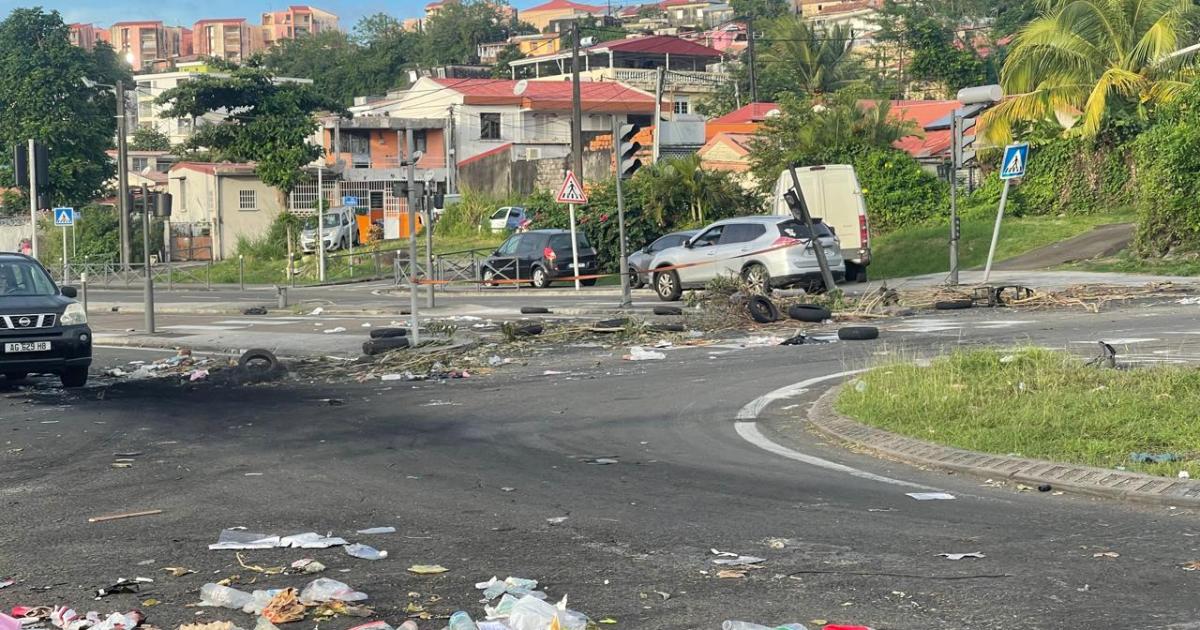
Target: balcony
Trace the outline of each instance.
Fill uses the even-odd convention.
[[[725,73],[685,70],[670,70],[665,76],[665,89],[669,91],[673,90],[688,93],[714,93],[724,84],[731,80],[730,74]],[[656,89],[657,69],[631,68],[618,68],[599,68],[585,72],[581,72],[581,76],[589,77],[593,81],[617,81],[638,89],[652,92]],[[562,80],[562,75],[542,76],[536,80]]]

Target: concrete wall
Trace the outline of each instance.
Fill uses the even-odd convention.
[[[252,176],[221,176],[218,235],[219,241],[217,245],[219,258],[227,258],[235,255],[240,236],[254,241],[266,235],[271,224],[283,211],[279,192]],[[240,209],[241,191],[253,192],[256,203],[253,209]]]
[[[513,159],[511,152],[502,151],[459,166],[460,187],[473,191],[502,196],[512,194],[527,195],[537,190],[547,190],[557,192],[561,185],[570,161],[569,155],[538,160]],[[612,149],[604,149],[584,153],[584,184],[605,180],[612,176]]]

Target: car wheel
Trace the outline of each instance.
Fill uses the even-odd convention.
[[[849,262],[845,262],[845,279],[849,282],[864,283],[868,281],[867,270],[865,266]]]
[[[88,379],[88,369],[85,367],[69,367],[61,374],[61,381],[64,388],[77,388],[85,386]]]
[[[878,338],[879,334],[878,328],[869,326],[851,326],[838,329],[838,338],[842,340],[872,340]]]
[[[758,323],[765,324],[777,321],[781,318],[778,308],[769,298],[759,295],[751,298],[747,306],[752,319]]]
[[[824,306],[813,304],[795,304],[789,308],[788,313],[790,318],[800,321],[815,323],[819,323],[831,318],[832,314],[830,310]]]
[[[597,282],[598,278],[590,278],[586,279],[583,279],[580,281],[582,286],[589,287],[595,286]]]
[[[755,263],[747,267],[742,273],[742,278],[754,293],[764,295],[770,293],[770,275],[765,266]]]
[[[661,301],[678,301],[682,294],[682,289],[677,271],[672,270],[662,272],[658,272],[654,274],[653,279],[654,288]]]
[[[645,282],[642,282],[640,273],[635,269],[629,269],[629,285],[631,289],[639,289],[645,286]]]
[[[25,379],[29,375],[25,372],[8,372],[3,374],[8,381],[20,381]]]
[[[532,274],[532,283],[535,288],[548,288],[551,283],[550,277],[542,267],[534,267]]]

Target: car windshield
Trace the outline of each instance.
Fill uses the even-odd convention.
[[[571,239],[569,234],[560,234],[550,237],[549,246],[556,251],[560,251],[564,250],[569,251],[571,248]],[[585,249],[592,248],[584,233],[577,233],[577,245],[579,249]]]
[[[0,297],[7,296],[44,296],[53,295],[57,292],[55,286],[49,277],[39,265],[26,260],[6,260],[0,262]]]
[[[778,229],[781,236],[801,240],[807,240],[811,238],[811,234],[807,226],[802,222],[795,220],[788,220],[778,224]],[[822,222],[818,222],[814,221],[814,228],[817,234],[821,238],[833,237],[833,234],[828,227]]]
[[[323,228],[335,228],[341,225],[341,221],[340,216],[336,214],[330,214],[326,213],[323,218]]]

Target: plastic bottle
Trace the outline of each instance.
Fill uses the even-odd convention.
[[[448,630],[477,630],[477,627],[470,617],[469,614],[463,611],[459,611],[450,616],[448,627]]]
[[[252,601],[252,596],[242,591],[213,583],[203,585],[200,593],[202,602],[207,605],[235,609],[240,609]]]

